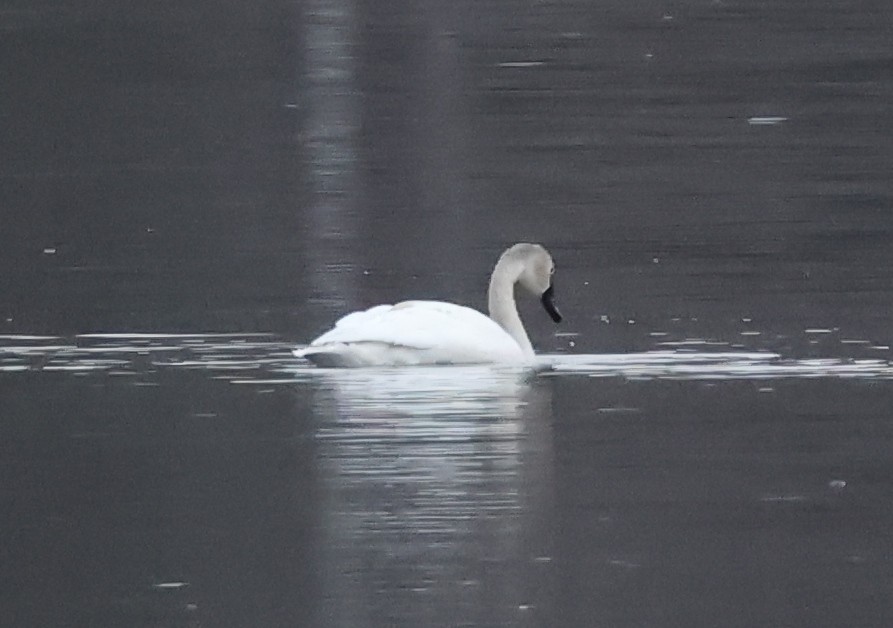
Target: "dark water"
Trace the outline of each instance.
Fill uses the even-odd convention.
[[[0,626],[889,626],[893,620],[893,450],[890,311],[893,304],[893,117],[893,9],[884,2],[581,2],[104,2],[0,2],[0,536]],[[557,261],[557,294],[567,321],[556,330],[536,307],[521,308],[533,340],[555,366],[544,374],[472,368],[330,373],[310,370],[288,354],[347,310],[408,297],[438,298],[483,307],[488,272],[502,248],[521,239],[544,242]]]

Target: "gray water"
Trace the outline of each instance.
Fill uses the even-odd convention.
[[[0,1],[0,475],[0,626],[889,626],[893,620],[893,429],[890,313],[893,302],[893,133],[893,9],[881,2],[461,2],[49,3]],[[531,338],[550,368],[537,373],[484,367],[336,372],[312,369],[289,354],[349,310],[407,298],[438,298],[484,308],[488,271],[506,245],[523,240],[543,242],[556,258],[556,292],[566,321],[556,328],[533,303],[521,305]]]

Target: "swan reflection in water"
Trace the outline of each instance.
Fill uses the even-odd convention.
[[[471,621],[505,621],[545,591],[540,581],[550,562],[547,515],[550,511],[552,464],[550,382],[526,370],[478,366],[399,369],[322,370],[313,371],[318,467],[323,488],[321,523],[324,581],[324,615],[338,625],[361,625],[388,619],[374,615],[379,607],[411,613],[417,625],[432,625],[459,606]]]

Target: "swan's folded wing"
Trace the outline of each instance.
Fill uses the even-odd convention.
[[[483,314],[473,309],[449,303],[432,301],[406,301],[393,305],[381,305],[362,311],[349,314],[338,321],[333,329],[313,341],[311,346],[341,343],[377,342],[389,345],[427,350],[448,349],[452,352],[465,350],[479,352],[490,347],[497,351],[516,350],[517,346],[499,325]]]

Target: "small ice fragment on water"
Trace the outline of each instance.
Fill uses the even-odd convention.
[[[194,612],[198,609],[198,605],[194,603],[189,603],[185,605],[185,610],[190,612]]]
[[[55,254],[56,252],[56,248],[52,247],[48,247],[43,249],[43,253],[48,255]]]
[[[828,334],[832,333],[832,329],[816,328],[809,328],[804,330],[804,333],[811,334]]]
[[[517,61],[515,62],[504,62],[497,64],[498,67],[505,68],[525,68],[541,66],[545,64],[543,61]]]
[[[363,275],[367,276],[371,274],[369,270],[363,270]]]
[[[752,322],[752,319],[748,317],[745,317],[741,319],[743,323],[748,323]]]
[[[654,264],[658,264],[659,263],[659,259],[658,257],[655,257],[651,259]]]
[[[588,286],[589,285],[589,281],[584,281],[583,284],[584,286]]]
[[[549,556],[539,556],[534,558],[534,562],[541,563],[547,563],[552,561],[552,558]]]
[[[290,109],[297,109],[298,107],[299,106],[295,103],[286,103],[284,106],[285,108]]]
[[[636,323],[635,319],[628,319],[628,324],[633,325]]]
[[[743,331],[738,335],[747,336],[757,336],[761,335],[761,332],[757,331]]]
[[[778,116],[757,116],[748,118],[748,123],[751,125],[776,125],[781,123],[787,120],[789,118]]]
[[[606,315],[601,315],[600,318],[600,322],[607,324],[611,323],[610,322],[609,317]]]
[[[655,332],[649,332],[649,336],[656,337],[663,337],[668,335],[667,332],[657,331],[653,331]]]
[[[575,342],[573,341],[569,341],[568,345],[572,348],[575,347]]]
[[[772,387],[762,387],[758,388],[758,393],[765,393],[774,392],[774,388]]]
[[[841,490],[847,486],[847,482],[844,480],[831,480],[828,484],[829,488],[836,490]]]
[[[165,582],[153,584],[153,588],[161,590],[167,590],[183,588],[189,586],[189,582],[176,581],[171,582]]]
[[[532,606],[527,604],[522,604],[518,606],[518,610],[521,611],[526,611],[532,608]]]

